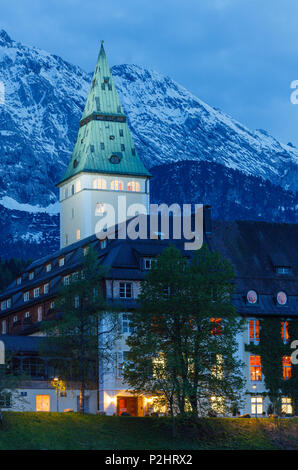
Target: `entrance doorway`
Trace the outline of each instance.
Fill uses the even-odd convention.
[[[124,415],[134,416],[138,416],[138,399],[135,397],[117,397],[117,412],[118,416]]]
[[[36,411],[39,412],[50,412],[50,395],[37,395],[36,398]]]

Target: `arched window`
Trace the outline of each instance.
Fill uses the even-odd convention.
[[[111,189],[114,190],[122,191],[123,189],[123,182],[119,180],[115,180],[111,182]]]
[[[103,190],[107,189],[107,183],[105,179],[101,178],[97,178],[93,180],[93,189],[96,189]]]
[[[140,183],[138,182],[133,181],[128,183],[128,191],[140,192]]]

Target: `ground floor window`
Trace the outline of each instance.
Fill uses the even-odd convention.
[[[251,414],[254,415],[262,415],[264,410],[264,402],[263,397],[252,397],[251,400]]]
[[[283,414],[284,413],[288,415],[292,415],[293,413],[292,398],[282,397],[282,406],[281,410]]]
[[[37,395],[36,398],[36,411],[39,412],[50,412],[50,395]]]
[[[12,407],[12,398],[10,393],[9,393],[4,392],[0,394],[0,409],[8,409]]]

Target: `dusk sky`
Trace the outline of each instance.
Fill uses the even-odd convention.
[[[298,106],[290,103],[290,85],[293,80],[298,80],[298,1],[292,0],[115,0],[0,0],[0,29],[5,29],[12,38],[28,45],[33,45],[56,54],[88,71],[93,70],[100,45],[100,40],[104,38],[107,53],[111,64],[133,63],[153,69],[171,77],[210,105],[220,108],[249,127],[265,129],[286,143],[290,141],[297,145]]]

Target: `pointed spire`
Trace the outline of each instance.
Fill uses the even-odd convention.
[[[91,86],[86,104],[83,114],[82,121],[94,113],[124,114],[108,62],[102,40],[99,54],[95,70],[93,76]]]
[[[61,183],[81,172],[87,172],[115,174],[137,175],[149,177],[151,176],[139,157],[135,148],[127,122],[107,59],[102,40],[101,46],[89,93],[80,124],[80,128],[72,157]]]

